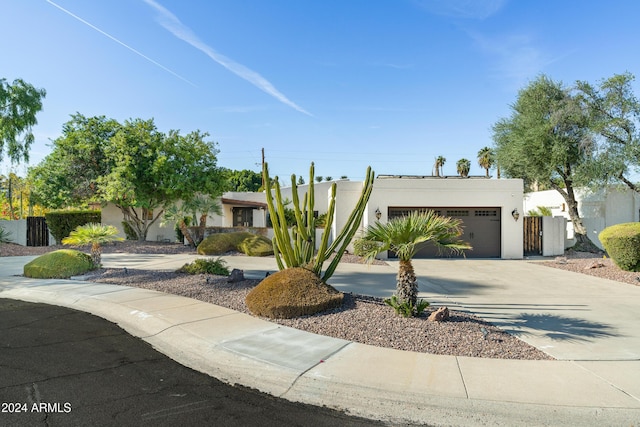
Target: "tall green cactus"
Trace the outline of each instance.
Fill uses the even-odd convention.
[[[296,222],[289,230],[287,225],[278,176],[271,182],[268,171],[268,166],[265,162],[263,172],[267,202],[274,233],[273,243],[276,260],[280,270],[295,267],[304,267],[310,269],[325,282],[332,276],[349,243],[360,226],[365,209],[373,187],[374,173],[368,166],[362,191],[359,199],[345,225],[329,246],[330,231],[335,212],[336,182],[331,185],[331,194],[324,228],[318,250],[315,250],[316,222],[314,215],[314,163],[310,167],[309,189],[300,205],[295,175],[291,175],[293,206]],[[335,255],[325,272],[321,275],[324,262],[335,252]]]

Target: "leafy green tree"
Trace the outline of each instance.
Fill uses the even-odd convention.
[[[34,136],[32,132],[32,127],[37,124],[36,114],[42,110],[42,100],[46,95],[46,90],[38,89],[21,79],[17,79],[10,83],[3,77],[0,81],[0,161],[5,151],[12,164],[29,160],[29,149],[34,140]]]
[[[52,152],[38,165],[30,169],[29,176],[34,185],[34,197],[41,203],[50,208],[59,209],[69,206],[82,206],[88,202],[101,200],[98,190],[98,179],[108,174],[113,162],[105,155],[105,150],[114,136],[122,129],[122,125],[112,119],[108,119],[104,116],[88,117],[75,113],[63,127],[63,135],[53,141]]]
[[[390,250],[397,254],[399,261],[399,268],[397,276],[396,297],[399,304],[405,304],[413,310],[417,305],[418,285],[412,262],[413,258],[417,252],[421,243],[426,242],[431,242],[443,249],[458,253],[471,248],[470,244],[458,239],[462,234],[462,225],[461,220],[437,215],[432,210],[424,212],[413,212],[406,216],[394,218],[385,223],[377,222],[366,229],[359,245],[364,250],[360,253],[367,261],[372,262],[378,254]]]
[[[456,164],[458,174],[462,177],[467,177],[469,173],[470,169],[471,163],[468,159],[464,158],[463,158],[459,160],[458,160]]]
[[[101,262],[102,244],[111,242],[125,240],[122,238],[117,236],[118,232],[117,228],[111,225],[107,225],[94,223],[90,223],[78,227],[70,233],[70,235],[62,240],[62,243],[66,245],[82,245],[91,244],[91,256],[93,263],[96,267],[101,267]]]
[[[615,75],[608,79],[600,81],[598,85],[594,86],[584,81],[577,81],[576,86],[576,96],[588,114],[590,130],[594,133],[593,143],[587,147],[593,151],[593,161],[580,170],[592,188],[599,188],[611,184],[622,183],[635,192],[640,192],[638,185],[631,180],[634,172],[640,171],[640,132],[638,126],[640,118],[640,103],[634,94],[632,84],[635,78],[631,73],[624,73]]]
[[[489,176],[489,170],[493,167],[494,163],[494,155],[493,150],[489,147],[485,147],[479,150],[477,154],[477,158],[479,166],[485,169],[487,179]]]
[[[493,136],[497,159],[505,175],[514,178],[522,178],[528,187],[535,183],[555,189],[562,195],[568,207],[568,212],[573,225],[577,242],[576,249],[585,250],[592,250],[596,248],[590,240],[578,211],[578,203],[575,197],[574,186],[580,177],[576,172],[591,159],[589,152],[583,148],[589,143],[588,118],[577,101],[561,83],[555,82],[544,76],[540,76],[519,92],[517,101],[512,107],[511,117],[501,119],[493,125]]]
[[[262,175],[258,172],[251,171],[246,169],[239,171],[235,170],[223,169],[227,183],[226,191],[247,192],[258,192],[262,185]]]
[[[189,202],[198,192],[215,198],[221,194],[224,188],[224,177],[217,165],[217,149],[215,143],[204,141],[208,134],[197,131],[182,136],[178,131],[172,130],[165,134],[157,130],[153,120],[136,119],[127,121],[123,124],[103,117],[86,118],[77,114],[63,127],[64,135],[55,141],[53,152],[30,172],[41,201],[49,207],[77,206],[90,201],[109,202],[115,204],[123,214],[124,220],[136,234],[139,240],[146,240],[148,228],[163,215],[164,209],[179,200]]]

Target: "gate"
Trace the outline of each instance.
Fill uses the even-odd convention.
[[[49,233],[45,218],[46,217],[27,217],[27,246],[49,246]]]
[[[543,216],[524,216],[524,255],[543,255],[543,247],[542,240],[543,236],[542,229],[542,224]]]

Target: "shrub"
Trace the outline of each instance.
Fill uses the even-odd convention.
[[[45,218],[48,228],[57,243],[61,243],[64,238],[69,236],[69,234],[79,226],[89,223],[101,223],[101,212],[94,210],[78,210],[76,211],[55,211],[46,213]]]
[[[271,241],[265,237],[246,232],[234,232],[230,233],[218,233],[209,236],[198,245],[197,252],[201,255],[221,255],[230,251],[239,251],[251,256],[265,256],[273,254],[273,249]]]
[[[331,286],[326,284],[312,271],[299,267],[294,267],[279,271],[267,277],[254,288],[247,296],[245,301],[250,311],[256,315],[271,318],[290,318],[313,314],[334,308],[342,305],[344,295]]]
[[[264,236],[258,235],[252,235],[244,239],[237,245],[238,250],[249,256],[268,256],[274,254],[272,242]]]
[[[72,276],[83,274],[94,269],[95,267],[90,256],[82,252],[75,250],[64,249],[51,252],[43,255],[33,260],[25,265],[23,270],[26,277],[47,279],[54,278],[68,278]]]
[[[0,244],[4,243],[8,243],[12,242],[11,234],[13,234],[1,227],[0,228]]]
[[[202,258],[194,260],[192,263],[186,264],[176,272],[191,274],[191,275],[202,274],[208,274],[226,276],[231,275],[224,260],[220,258],[216,259],[211,258],[207,259]]]
[[[367,254],[372,251],[380,245],[378,242],[361,238],[358,238],[353,241],[354,256],[355,255],[363,257]]]
[[[419,299],[414,307],[412,303],[409,301],[400,302],[395,294],[391,298],[384,299],[384,303],[388,305],[394,309],[396,313],[405,317],[417,317],[421,316],[424,311],[430,304],[423,299]]]
[[[635,222],[614,225],[606,228],[599,234],[599,238],[602,244],[609,256],[620,269],[627,271],[640,271],[640,223]]]

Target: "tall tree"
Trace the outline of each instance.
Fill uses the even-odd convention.
[[[558,191],[564,199],[568,207],[568,212],[573,225],[577,242],[576,249],[585,250],[597,249],[590,240],[579,214],[574,188],[577,177],[576,171],[590,160],[589,152],[583,148],[589,145],[588,117],[577,101],[561,83],[555,82],[543,75],[539,77],[519,92],[517,102],[511,107],[512,113],[510,117],[501,119],[493,125],[493,137],[498,161],[504,174],[513,178],[522,178],[528,187],[533,183],[540,183]]]
[[[484,147],[478,151],[477,155],[477,159],[479,166],[486,170],[486,177],[489,178],[489,170],[493,167],[494,163],[494,155],[493,150],[489,147]]]
[[[149,227],[161,217],[165,208],[178,200],[189,202],[198,192],[215,198],[223,192],[223,175],[217,165],[217,149],[215,143],[204,141],[208,134],[197,131],[182,136],[178,131],[172,130],[165,134],[157,130],[153,120],[138,119],[127,121],[123,124],[102,117],[86,118],[77,114],[63,129],[64,135],[55,141],[52,153],[30,172],[40,195],[39,199],[50,207],[76,206],[89,201],[112,202],[122,211],[124,219],[136,233],[139,240],[145,240]]]
[[[589,147],[593,152],[594,161],[589,163],[582,171],[591,187],[600,187],[614,183],[622,183],[636,192],[640,192],[639,184],[632,182],[632,173],[640,171],[640,133],[638,129],[638,125],[640,118],[640,103],[635,96],[631,85],[635,78],[631,73],[616,74],[608,79],[600,81],[597,86],[593,86],[587,82],[581,81],[576,82],[576,95],[589,116],[589,126],[594,134],[593,144]]]
[[[470,169],[471,163],[468,159],[464,158],[463,158],[459,160],[458,160],[456,164],[458,174],[462,177],[467,177],[469,173]]]
[[[438,156],[435,160],[434,167],[435,176],[438,177],[443,176],[443,167],[446,162],[446,158],[442,156]]]
[[[29,149],[34,140],[32,127],[37,124],[36,114],[42,110],[42,100],[46,95],[46,90],[38,89],[21,79],[16,79],[10,84],[3,77],[0,81],[0,161],[5,151],[12,163],[29,160]]]
[[[238,170],[223,169],[227,183],[226,189],[227,191],[246,192],[258,192],[262,184],[262,176],[259,172],[255,172],[247,169],[238,171]]]
[[[62,135],[53,141],[53,148],[51,153],[38,165],[30,169],[29,174],[34,183],[36,199],[47,206],[56,209],[68,206],[78,206],[90,201],[100,201],[97,179],[107,174],[112,164],[106,156],[105,151],[111,140],[123,126],[115,120],[108,119],[104,116],[86,117],[79,113],[75,113],[63,126]]]

